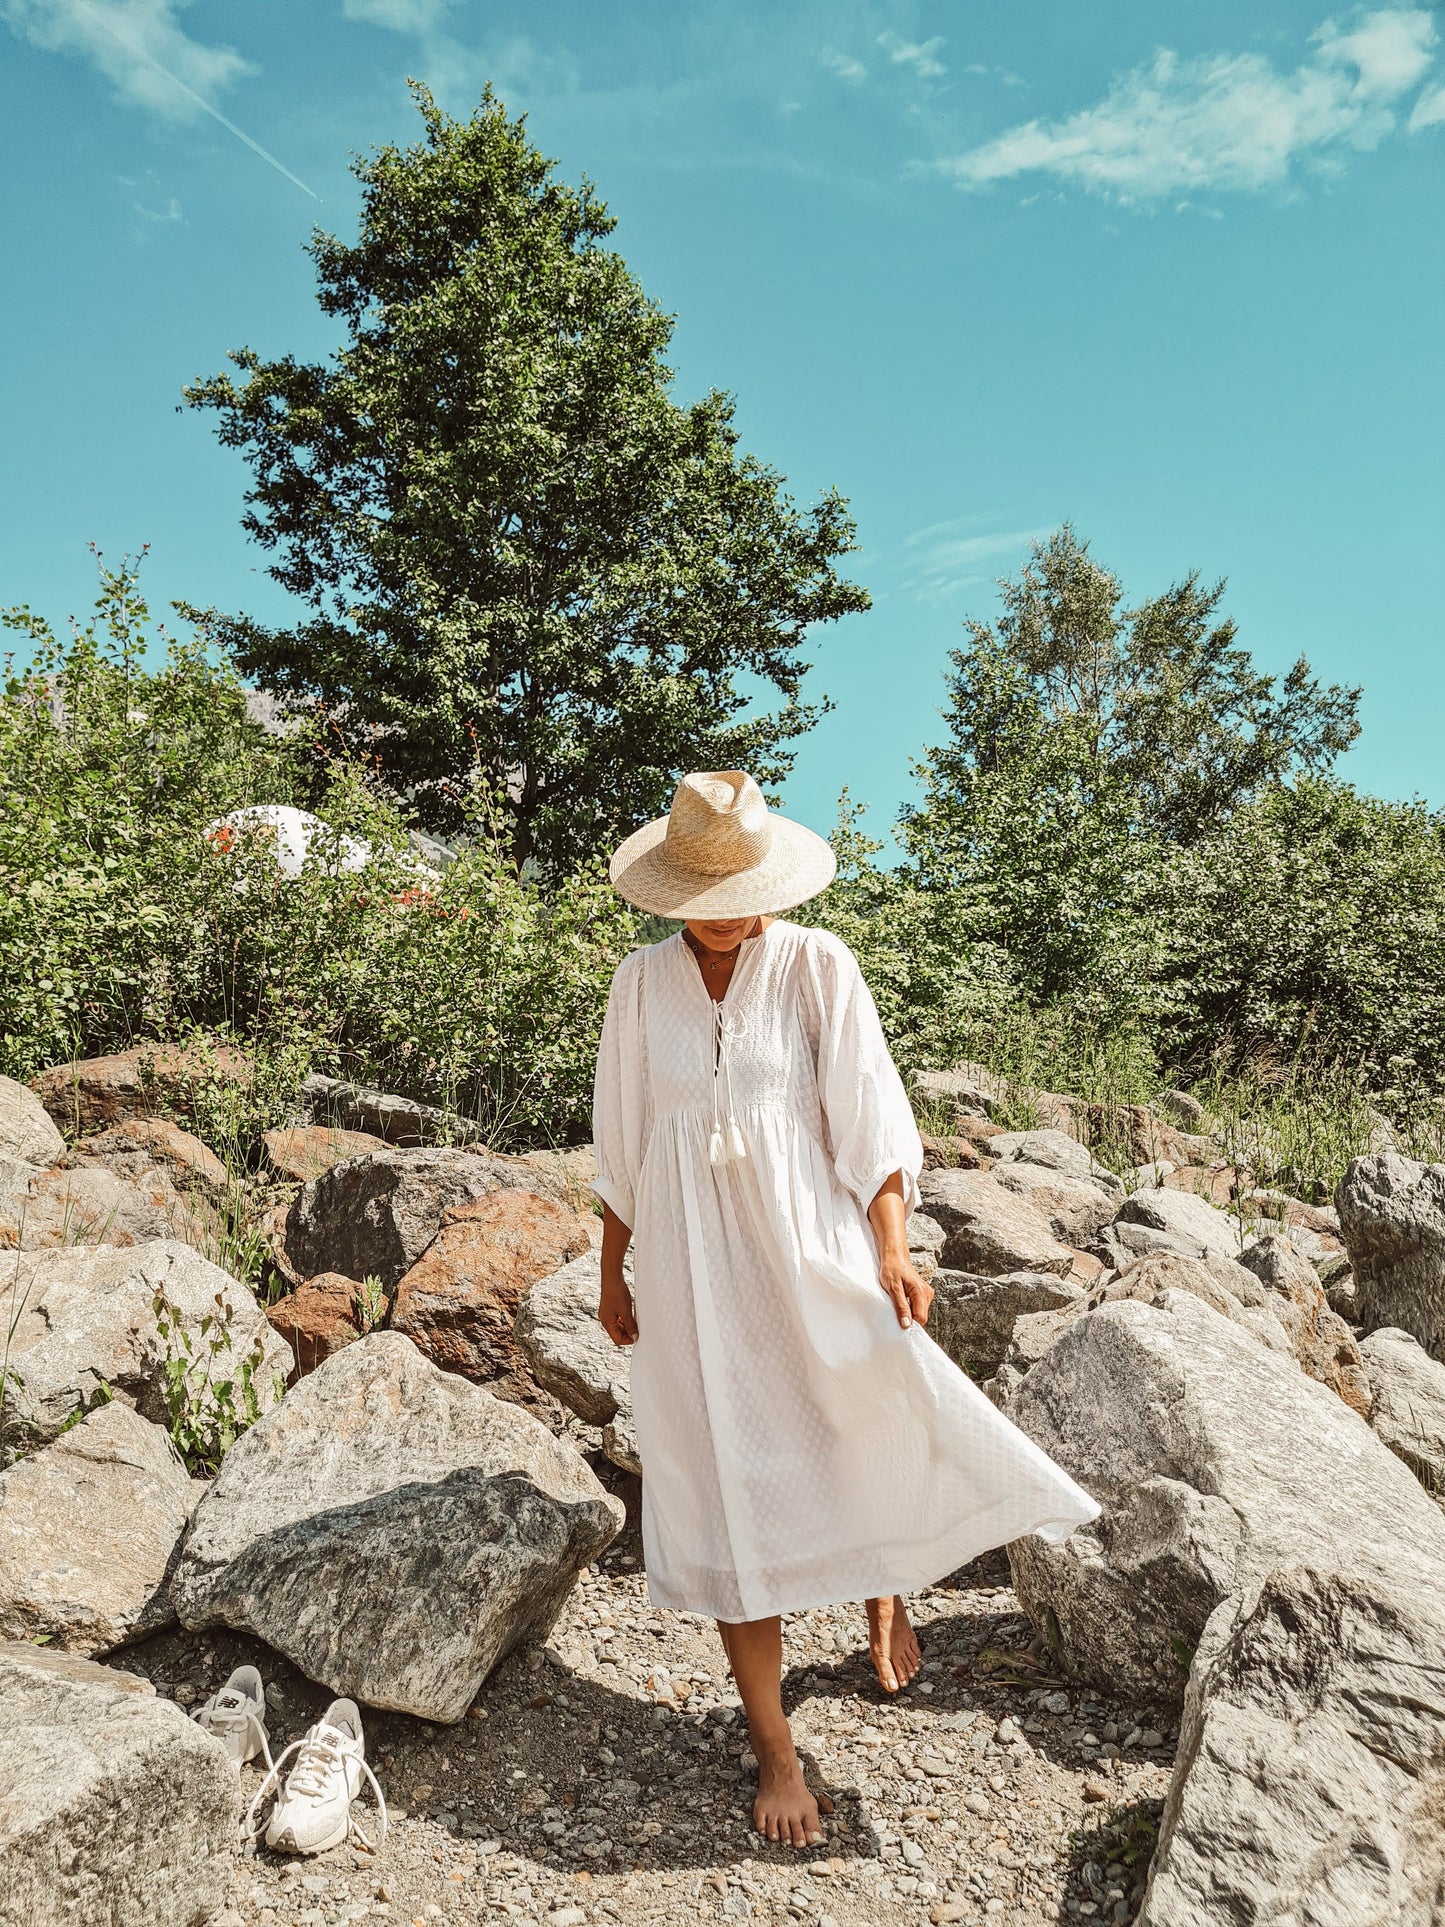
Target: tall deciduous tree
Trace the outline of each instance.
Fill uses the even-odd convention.
[[[220,441],[243,451],[253,473],[244,527],[275,559],[270,573],[311,607],[296,629],[268,629],[244,616],[190,611],[230,647],[243,673],[291,699],[313,704],[354,741],[364,736],[388,781],[439,831],[457,826],[475,782],[509,798],[516,856],[562,868],[662,808],[680,768],[743,766],[776,781],[818,711],[800,700],[807,628],[869,606],[834,565],[853,546],[854,524],[836,492],[800,511],[776,472],[739,450],[730,397],[715,390],[686,408],[673,399],[666,355],[673,325],[604,241],[616,224],[589,184],[569,188],[489,92],[470,121],[453,121],[417,86],[425,138],[413,148],[386,147],[355,163],[364,198],[356,243],[318,232],[312,243],[322,309],[342,323],[346,342],[325,365],[235,352],[237,370],[192,385],[186,400],[217,415]],[[769,713],[753,705],[769,686],[784,699]]]
[[[952,653],[946,740],[922,764],[925,804],[906,815],[902,833],[925,886],[981,889],[989,908],[978,932],[1001,944],[1032,994],[1048,999],[1087,984],[1122,999],[1148,974],[1153,936],[1139,899],[1168,849],[1195,846],[1260,793],[1296,774],[1322,775],[1358,733],[1359,689],[1320,684],[1301,656],[1281,680],[1259,671],[1220,608],[1225,584],[1203,585],[1196,573],[1139,606],[1125,609],[1121,585],[1066,524],[1035,549],[1016,581],[1001,584],[1003,611],[994,623],[969,622],[967,646]]]

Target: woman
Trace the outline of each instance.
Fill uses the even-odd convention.
[[[827,887],[836,863],[823,839],[769,810],[750,776],[724,771],[684,777],[667,816],[626,839],[610,865],[614,887],[640,909],[685,921],[681,933],[627,957],[612,984],[596,1074],[594,1129],[604,1221],[600,1320],[615,1344],[632,1346],[632,1398],[644,1475],[642,1521],[649,1594],[656,1605],[714,1616],[746,1712],[759,1774],[754,1823],[768,1839],[805,1847],[824,1838],[781,1705],[781,1613],[865,1597],[871,1657],[885,1691],[908,1685],[921,1661],[901,1596],[1025,1531],[1061,1539],[1100,1508],[992,1405],[924,1333],[932,1293],[909,1261],[905,1222],[918,1201],[921,1140],[854,956],[837,937],[775,916]],[[635,1298],[623,1266],[633,1243]]]

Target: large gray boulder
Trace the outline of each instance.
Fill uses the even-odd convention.
[[[0,1922],[5,1927],[202,1927],[223,1906],[234,1861],[239,1792],[236,1774],[223,1749],[173,1704],[156,1697],[150,1682],[69,1654],[21,1644],[0,1646]]]
[[[1357,1318],[1366,1332],[1391,1325],[1409,1331],[1435,1359],[1445,1360],[1445,1165],[1426,1165],[1386,1151],[1354,1160],[1347,1169],[1335,1195],[1342,1233],[1353,1271]]]
[[[579,1455],[523,1409],[432,1365],[404,1335],[376,1333],[331,1356],[236,1444],[196,1512],[171,1589],[176,1612],[188,1629],[224,1626],[255,1634],[338,1694],[436,1721],[459,1721],[492,1668],[523,1639],[545,1637],[582,1568],[610,1542],[624,1520],[622,1503],[606,1493]]]
[[[1072,1324],[1019,1384],[1006,1405],[1007,1415],[1102,1503],[1102,1516],[1057,1546],[1029,1536],[1008,1548],[1015,1587],[1028,1612],[1081,1674],[1119,1691],[1180,1697],[1191,1652],[1215,1606],[1279,1565],[1327,1561],[1331,1570],[1391,1574],[1400,1584],[1445,1584],[1445,1519],[1405,1468],[1337,1397],[1299,1371],[1293,1356],[1270,1350],[1187,1292],[1170,1290],[1154,1306],[1131,1301],[1108,1303]]]
[[[1294,1354],[1289,1335],[1268,1302],[1268,1295],[1254,1275],[1230,1260],[1183,1258],[1169,1252],[1157,1251],[1129,1262],[1097,1295],[1102,1303],[1128,1299],[1155,1306],[1163,1306],[1170,1290],[1188,1291],[1211,1309],[1248,1332],[1269,1349],[1289,1356]]]
[[[46,1443],[109,1392],[156,1424],[168,1425],[167,1364],[180,1362],[182,1335],[194,1360],[187,1375],[195,1397],[204,1398],[205,1372],[230,1375],[246,1359],[254,1361],[253,1382],[260,1410],[270,1409],[293,1366],[291,1351],[270,1326],[250,1289],[182,1243],[161,1239],[132,1247],[67,1247],[28,1256],[0,1255],[0,1287],[20,1310],[10,1346],[11,1398],[17,1435],[32,1445]],[[175,1332],[163,1338],[155,1309],[157,1293],[171,1309]],[[230,1341],[212,1362],[207,1346],[223,1330]]]
[[[1358,1348],[1373,1400],[1370,1422],[1379,1439],[1408,1466],[1432,1497],[1445,1507],[1445,1366],[1430,1356],[1411,1334],[1399,1328],[1383,1327],[1363,1338]]]
[[[1221,1601],[1205,1628],[1189,1681],[1177,1760],[1139,1927],[1431,1927],[1440,1920],[1445,1871],[1445,1599],[1442,1590],[1400,1588],[1381,1573],[1337,1573],[1297,1567],[1274,1572],[1245,1596]]]
[[[1094,1158],[1088,1147],[1067,1132],[1052,1128],[999,1134],[989,1140],[988,1153],[1002,1165],[1017,1163],[1041,1167],[1077,1179],[1086,1180],[1109,1191],[1117,1201],[1124,1196],[1124,1184],[1114,1172]]]
[[[0,1075],[0,1156],[43,1169],[57,1164],[65,1152],[65,1141],[36,1094],[11,1078]]]
[[[906,1231],[910,1259],[924,1282],[930,1282],[938,1269],[946,1239],[944,1229],[937,1221],[922,1211],[914,1211],[907,1220]]]
[[[1113,1239],[1137,1257],[1159,1250],[1190,1258],[1238,1258],[1242,1243],[1239,1221],[1189,1191],[1159,1188],[1135,1192],[1119,1209],[1111,1229]]]
[[[1008,1083],[978,1064],[966,1062],[946,1071],[916,1071],[911,1078],[912,1091],[925,1098],[950,1100],[962,1114],[989,1118],[1010,1093]]]
[[[365,1132],[399,1148],[435,1145],[469,1145],[481,1142],[484,1134],[480,1124],[461,1115],[390,1093],[313,1073],[303,1081],[299,1095],[302,1110],[309,1123]]]
[[[387,1149],[337,1163],[304,1187],[293,1202],[285,1220],[284,1253],[287,1269],[303,1280],[329,1271],[359,1280],[375,1276],[389,1292],[437,1236],[446,1209],[476,1200],[500,1188],[518,1188],[564,1200],[564,1187],[548,1173],[520,1159],[485,1151],[441,1148]]]
[[[1054,1235],[1047,1213],[1027,1198],[1005,1189],[986,1174],[955,1169],[924,1171],[920,1180],[922,1210],[944,1227],[945,1241],[940,1261],[943,1267],[982,1276],[1000,1276],[1022,1271],[1068,1274],[1074,1263],[1073,1251]]]
[[[1095,1182],[1042,1164],[1022,1160],[997,1163],[988,1175],[994,1184],[1023,1198],[1044,1215],[1055,1238],[1070,1247],[1081,1248],[1092,1245],[1118,1209],[1121,1192],[1112,1191]]]
[[[629,1352],[612,1344],[597,1319],[601,1282],[600,1254],[594,1249],[571,1261],[534,1284],[520,1302],[514,1327],[517,1344],[526,1357],[537,1382],[587,1424],[604,1428],[604,1451],[625,1470],[640,1472],[631,1407]]]
[[[119,1402],[101,1407],[48,1446],[0,1472],[0,1640],[45,1639],[66,1650],[87,1654],[103,1652],[157,1630],[172,1621],[167,1580],[198,1493],[165,1432]]]
[[[1051,1273],[1020,1272],[1001,1277],[982,1277],[951,1270],[940,1270],[932,1280],[935,1296],[928,1322],[928,1334],[966,1372],[980,1382],[995,1372],[1007,1353],[1017,1323],[1031,1314],[1064,1310],[1079,1316],[1088,1306],[1085,1288]]]

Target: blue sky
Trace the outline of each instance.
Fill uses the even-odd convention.
[[[301,248],[314,222],[348,231],[357,205],[347,154],[415,131],[403,77],[420,75],[460,114],[489,79],[570,178],[589,173],[620,218],[615,244],[678,323],[673,357],[683,398],[714,384],[736,392],[744,440],[805,498],[835,483],[854,504],[874,611],[819,633],[810,685],[838,706],[802,748],[788,806],[825,831],[845,779],[882,831],[910,789],[909,760],[937,734],[945,654],[1038,535],[1068,517],[1137,598],[1194,569],[1231,580],[1227,605],[1261,663],[1282,670],[1302,649],[1325,675],[1365,684],[1364,735],[1345,768],[1363,787],[1445,803],[1437,742],[1445,712],[1440,610],[1445,251],[1445,19],[1438,8],[1079,0],[953,0],[948,4],[496,0],[0,0],[0,97],[7,181],[0,219],[5,280],[0,595],[59,619],[91,599],[90,540],[113,556],[150,542],[147,592],[284,619],[287,604],[238,528],[245,470],[177,400],[186,379],[216,370],[234,345],[315,357],[331,345]]]

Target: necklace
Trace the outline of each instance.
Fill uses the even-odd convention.
[[[683,931],[684,940],[704,971],[715,971],[732,968],[738,958],[741,948],[741,942],[729,952],[718,955],[705,955],[692,936],[691,932]]]

